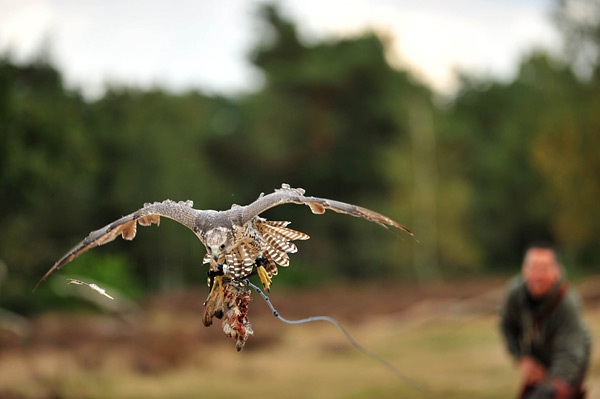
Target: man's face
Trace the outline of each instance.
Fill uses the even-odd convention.
[[[541,298],[547,295],[561,276],[561,271],[556,259],[555,253],[551,249],[541,248],[531,248],[526,254],[523,265],[522,272],[529,292],[533,298]]]

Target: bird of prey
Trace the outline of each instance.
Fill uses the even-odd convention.
[[[138,223],[143,226],[160,223],[160,217],[170,218],[188,227],[205,246],[207,251],[202,263],[209,263],[209,285],[211,289],[206,305],[203,321],[206,326],[210,325],[214,316],[221,318],[227,311],[227,298],[229,293],[230,302],[236,304],[245,293],[225,285],[230,282],[239,282],[254,273],[258,274],[265,288],[269,289],[272,276],[277,274],[277,265],[289,266],[289,253],[297,252],[297,247],[289,241],[309,239],[308,235],[285,227],[291,222],[283,221],[269,221],[259,216],[263,212],[278,205],[291,203],[308,205],[314,214],[322,214],[327,209],[372,221],[384,227],[392,226],[413,235],[405,226],[381,214],[362,207],[338,201],[304,195],[305,190],[284,184],[269,195],[261,194],[257,200],[246,206],[233,205],[228,211],[194,210],[192,201],[167,201],[144,204],[143,208],[119,219],[100,229],[92,232],[66,254],[43,276],[38,285],[45,280],[53,273],[78,256],[89,249],[112,241],[120,235],[127,240],[131,240],[135,237]]]

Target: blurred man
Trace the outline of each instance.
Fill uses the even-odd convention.
[[[509,352],[515,359],[521,372],[522,380],[522,389],[519,397],[523,399],[565,399],[584,398],[585,394],[582,388],[583,379],[588,365],[590,352],[590,338],[581,319],[577,294],[561,279],[562,271],[555,251],[551,246],[544,244],[533,244],[526,251],[522,267],[522,275],[514,279],[511,284],[501,311],[501,330]]]

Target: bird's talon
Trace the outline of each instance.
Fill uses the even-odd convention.
[[[228,275],[224,275],[223,274],[214,276],[209,295],[205,302],[205,306],[212,298],[219,297],[224,293],[225,287],[224,280],[227,282],[232,278]]]
[[[231,276],[222,274],[218,275],[214,276],[214,277],[209,297],[212,297],[214,293],[215,289],[215,288],[218,284],[219,288],[219,290],[224,290],[224,285],[223,280],[226,279],[231,279]]]
[[[262,265],[257,267],[257,272],[261,280],[262,284],[264,288],[267,292],[270,292],[271,277],[268,274],[265,268]]]

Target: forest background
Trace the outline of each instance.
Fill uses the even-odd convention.
[[[31,64],[13,62],[9,52],[0,58],[0,226],[0,307],[25,315],[53,307],[73,306],[73,301],[54,295],[51,282],[32,295],[30,290],[49,267],[87,233],[140,208],[144,202],[192,199],[198,209],[228,209],[232,203],[245,204],[285,183],[306,189],[307,194],[358,204],[382,212],[412,229],[419,241],[391,234],[375,225],[336,214],[313,216],[307,208],[291,205],[270,210],[268,218],[293,221],[293,227],[312,236],[292,259],[293,266],[281,271],[274,286],[319,284],[333,281],[424,281],[516,272],[525,246],[533,240],[550,240],[557,245],[572,276],[596,273],[600,260],[597,244],[600,230],[600,1],[556,1],[554,18],[564,38],[564,52],[553,55],[534,49],[521,59],[517,76],[509,82],[463,74],[458,92],[451,98],[441,98],[406,71],[391,67],[386,58],[386,38],[374,32],[307,44],[299,38],[297,26],[271,5],[262,6],[260,14],[270,31],[258,39],[249,57],[265,78],[263,87],[251,93],[229,97],[209,95],[197,89],[184,92],[111,86],[101,98],[88,100],[76,89],[66,89],[61,73],[43,51]],[[205,283],[204,248],[184,227],[167,221],[158,228],[144,228],[133,243],[119,241],[87,253],[68,267],[68,273],[101,282],[131,297]],[[585,3],[591,12],[582,16],[568,13],[574,3]]]

